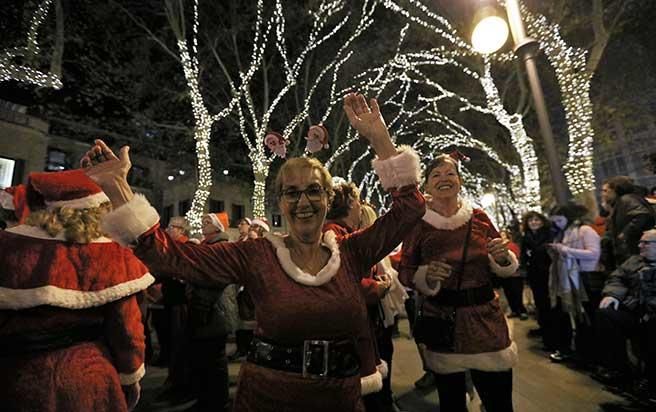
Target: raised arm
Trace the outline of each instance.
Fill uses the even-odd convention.
[[[390,253],[404,238],[425,213],[425,200],[416,187],[420,180],[419,158],[412,148],[407,147],[395,148],[381,114],[376,99],[370,99],[370,107],[362,95],[350,94],[345,97],[344,109],[351,124],[372,146],[377,155],[372,165],[377,174],[384,189],[390,191],[393,201],[390,211],[378,219],[368,228],[348,236],[343,243],[344,247],[350,250],[364,273],[372,266]]]
[[[81,163],[88,175],[100,185],[111,201],[114,210],[103,219],[103,230],[116,241],[124,245],[136,245],[134,252],[153,272],[172,275],[190,282],[206,286],[224,285],[230,283],[247,283],[242,277],[250,273],[247,267],[247,250],[251,245],[222,243],[211,245],[180,244],[172,240],[159,226],[159,216],[143,195],[133,194],[126,178],[130,168],[129,148],[123,146],[118,157],[102,140],[96,140],[95,144],[82,158]]]

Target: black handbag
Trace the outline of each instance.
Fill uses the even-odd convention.
[[[439,317],[433,315],[429,317],[423,314],[423,303],[420,309],[413,329],[413,334],[417,343],[423,344],[430,350],[436,352],[455,352],[455,346],[456,306],[450,307]],[[472,223],[472,219],[470,219],[468,225],[468,229],[463,249],[463,253],[460,266],[457,272],[453,272],[458,275],[458,281],[456,290],[460,290],[469,243]]]

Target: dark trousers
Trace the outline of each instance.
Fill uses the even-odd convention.
[[[487,372],[475,370],[471,370],[472,379],[475,387],[487,412],[513,412],[512,397],[512,369],[500,372]],[[440,412],[466,412],[466,381],[464,372],[449,374],[435,374],[439,398]]]
[[[237,349],[237,353],[241,355],[247,354],[250,348],[250,345],[253,339],[254,335],[254,331],[249,329],[239,329],[235,331],[235,336]]]
[[[543,331],[547,326],[551,312],[550,304],[548,280],[548,273],[544,272],[533,272],[529,271],[527,275],[528,282],[533,294],[536,307],[538,324]]]
[[[229,409],[229,386],[228,363],[225,350],[226,342],[226,336],[209,339],[197,340],[191,340],[189,349],[190,356],[192,388],[198,400],[194,407],[199,411],[218,412],[227,412]]]
[[[392,366],[392,361],[394,349],[392,335],[394,331],[394,325],[383,329],[381,334],[377,338],[377,344],[380,358],[386,362],[388,367],[388,372],[387,376],[383,378],[383,386],[380,392],[386,402],[391,405],[393,401],[391,386]]]
[[[189,339],[187,331],[188,309],[186,304],[177,305],[165,306],[165,310],[168,315],[170,331],[169,339],[170,345],[170,357],[168,381],[175,387],[181,390],[188,390],[191,378],[189,359]]]
[[[524,278],[512,276],[507,278],[501,278],[500,282],[509,305],[512,312],[516,314],[525,314],[527,311],[523,303],[523,298]]]
[[[646,373],[649,385],[649,390],[656,395],[656,319],[651,319],[646,322],[640,322],[638,316],[621,305],[618,310],[611,308],[599,309],[596,316],[595,327],[598,347],[597,357],[600,364],[610,369],[622,372],[628,372],[628,363],[626,347],[627,338],[641,339],[641,350],[645,352],[641,354],[646,364]]]

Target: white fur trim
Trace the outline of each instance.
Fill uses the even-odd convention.
[[[420,162],[419,157],[415,151],[410,146],[400,146],[396,155],[384,160],[381,160],[377,158],[372,161],[372,166],[379,178],[382,186],[386,190],[393,188],[400,188],[409,185],[417,185],[421,180]]]
[[[104,203],[111,202],[104,192],[101,192],[81,198],[69,200],[49,201],[44,201],[48,209],[53,209],[63,207],[67,207],[75,209],[95,208],[99,206]]]
[[[135,372],[128,374],[119,373],[120,383],[124,386],[131,385],[141,380],[145,375],[145,365],[141,364],[139,368]]]
[[[439,291],[442,283],[438,282],[435,288],[431,288],[427,283],[426,278],[428,265],[420,265],[414,275],[413,281],[417,290],[423,294],[427,296],[435,296]]]
[[[512,342],[508,347],[499,351],[474,354],[446,353],[433,352],[424,348],[423,352],[427,368],[434,372],[441,374],[447,374],[461,372],[472,369],[491,372],[492,371],[502,371],[507,370],[515,366],[518,360],[518,351],[516,343]]]
[[[7,210],[15,210],[15,208],[13,202],[13,196],[4,190],[0,190],[0,207]]]
[[[100,306],[134,294],[149,287],[156,280],[149,272],[139,278],[96,291],[83,291],[66,289],[50,285],[28,289],[17,289],[0,287],[0,309],[7,309],[16,310],[30,308],[42,305],[47,305],[70,309],[81,309]]]
[[[376,366],[377,371],[380,373],[383,378],[385,378],[388,376],[389,372],[389,370],[388,365],[386,361],[382,359],[380,359],[380,361],[381,363]]]
[[[501,277],[509,277],[516,273],[518,269],[519,265],[518,259],[512,251],[509,251],[509,256],[511,263],[506,266],[501,266],[494,260],[492,256],[488,254],[489,262],[492,272]]]
[[[50,236],[46,231],[38,227],[27,225],[19,225],[6,230],[7,232],[16,234],[27,237],[39,239],[52,240],[66,241],[63,231],[59,233],[54,237]],[[106,237],[100,237],[93,240],[89,243],[110,243],[113,241]]]
[[[443,216],[431,209],[427,209],[422,219],[429,224],[437,229],[444,230],[454,230],[466,224],[471,218],[474,210],[467,200],[463,198],[461,200],[461,206],[455,214],[449,217]]]
[[[102,225],[102,229],[105,233],[109,234],[111,238],[120,244],[126,246],[137,241],[140,236],[155,226],[159,220],[159,215],[144,196],[140,194],[136,194],[130,201],[109,213],[103,218]]]
[[[380,372],[377,370],[373,374],[365,376],[360,378],[361,386],[361,395],[366,395],[372,393],[379,392],[382,388],[383,384],[382,380],[383,378]]]
[[[314,276],[300,269],[293,261],[290,255],[290,250],[284,245],[284,237],[277,236],[269,233],[265,233],[265,238],[270,241],[276,250],[277,257],[283,269],[288,276],[297,282],[307,286],[320,286],[331,280],[337,272],[340,266],[341,261],[339,247],[336,241],[336,237],[333,231],[329,230],[324,233],[322,245],[327,247],[331,252],[331,257],[325,266]]]

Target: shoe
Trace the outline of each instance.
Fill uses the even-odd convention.
[[[519,315],[519,319],[523,321],[528,320],[529,318],[527,314],[526,313],[522,313]]]
[[[183,404],[191,401],[195,399],[195,396],[190,391],[177,388],[173,387],[169,387],[158,395],[156,397],[154,401],[155,404],[166,404],[170,406],[174,406]]]
[[[529,329],[527,336],[530,337],[540,337],[544,334],[543,333],[542,329],[539,328]]]
[[[424,390],[430,389],[434,388],[436,384],[434,375],[430,372],[425,372],[423,376],[414,383],[414,385],[417,389]]]
[[[607,385],[616,385],[625,381],[626,375],[618,371],[612,370],[602,367],[598,367],[591,377],[596,380]]]
[[[556,350],[556,351],[550,354],[549,357],[552,362],[556,363],[560,363],[565,361],[569,359],[570,355],[565,353],[558,350]]]
[[[506,317],[510,319],[512,318],[516,318],[520,316],[520,315],[514,312],[511,313]]]
[[[235,352],[235,353],[229,356],[228,357],[228,361],[231,362],[239,362],[244,361],[247,355],[248,354],[240,352]]]

